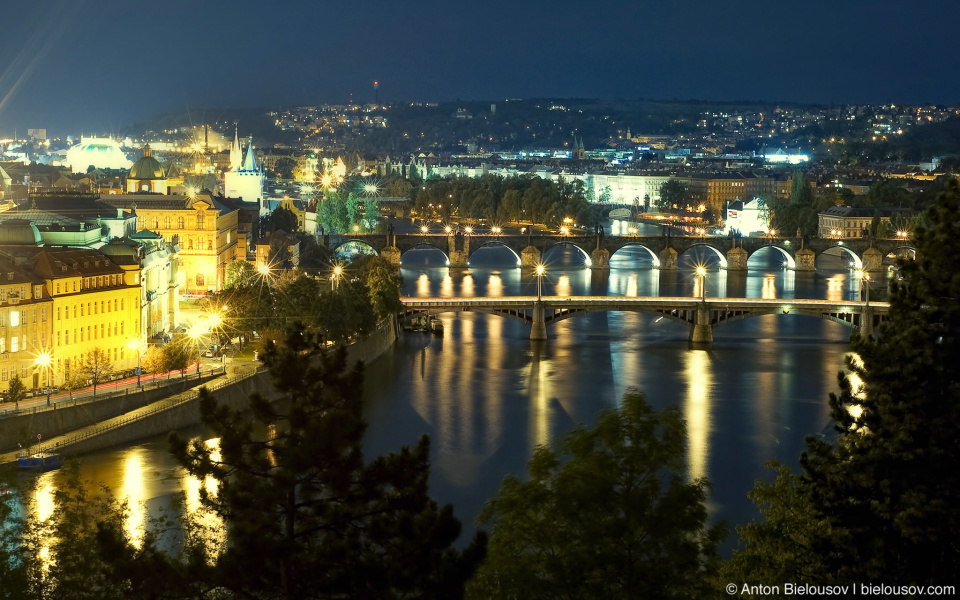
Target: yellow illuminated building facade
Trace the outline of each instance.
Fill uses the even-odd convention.
[[[198,194],[193,196],[128,194],[106,197],[105,201],[137,216],[136,227],[137,231],[149,230],[160,235],[164,241],[178,246],[179,291],[183,294],[198,295],[222,289],[227,265],[234,260],[246,258],[246,249],[238,243],[238,211],[221,203],[208,194]]]
[[[141,293],[139,265],[123,269],[98,250],[89,249],[32,247],[18,244],[0,246],[0,389],[6,389],[13,374],[19,374],[28,388],[40,388],[49,384],[59,387],[77,373],[87,355],[95,349],[103,350],[109,357],[113,370],[119,372],[133,370],[137,365],[137,354],[129,349],[130,339],[141,339],[140,297]],[[38,359],[45,354],[51,357],[49,368],[40,366]]]

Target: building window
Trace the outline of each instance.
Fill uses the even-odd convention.
[[[171,229],[171,217],[167,216],[164,220],[164,228],[167,229]]]
[[[18,352],[19,337],[15,335],[11,337],[11,352],[16,353],[14,352]]]
[[[178,228],[182,230],[183,229],[185,229],[185,219],[183,216],[179,216],[181,217],[178,217]]]
[[[57,320],[61,320],[61,307],[58,307],[57,310]]]
[[[193,240],[194,239],[190,238],[188,240],[188,250],[193,250],[194,248]]]
[[[159,229],[159,219],[158,217],[154,217],[153,220],[153,227],[155,230]]]
[[[12,310],[9,314],[10,314],[10,327],[18,327],[20,324],[20,312],[16,310]]]
[[[196,217],[197,229],[200,230],[205,229],[205,215],[202,211],[198,211]]]
[[[120,309],[123,310],[124,308],[124,299],[121,298],[120,303]]]
[[[204,275],[201,273],[197,273],[196,278],[196,284],[199,288],[200,287],[204,285]]]
[[[61,333],[59,330],[56,335],[56,345],[59,346],[61,345]]]
[[[212,239],[208,239],[208,245],[207,249],[210,251],[214,250],[213,249],[213,243]]]
[[[6,352],[5,343],[5,337],[0,337],[0,354],[2,354]]]
[[[41,309],[41,321],[44,322],[46,321],[46,308],[44,307],[42,308]]]

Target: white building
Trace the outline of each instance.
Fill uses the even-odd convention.
[[[759,234],[763,235],[769,233],[769,220],[768,211],[762,199],[756,198],[747,202],[736,200],[730,203],[726,210],[724,229],[725,234],[741,235],[746,237]]]
[[[235,140],[230,152],[231,164],[231,170],[224,173],[224,196],[231,198],[238,198],[248,202],[255,202],[259,204],[261,217],[268,214],[263,198],[264,173],[257,163],[253,142],[251,137],[243,163],[239,164],[238,158],[241,151],[238,139],[235,135]]]

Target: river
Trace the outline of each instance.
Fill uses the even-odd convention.
[[[680,406],[688,428],[687,477],[707,477],[713,486],[709,501],[711,519],[737,524],[757,516],[756,509],[746,496],[756,479],[771,476],[764,463],[775,458],[795,467],[805,436],[829,433],[828,393],[835,390],[851,330],[841,325],[805,316],[773,315],[743,320],[715,329],[712,349],[690,349],[685,326],[648,315],[615,312],[589,314],[550,325],[547,342],[530,342],[528,325],[490,315],[459,312],[439,315],[446,329],[442,337],[405,332],[392,350],[368,367],[365,392],[368,429],[365,445],[368,457],[414,443],[423,432],[432,437],[431,493],[441,503],[452,503],[469,534],[478,510],[508,472],[523,475],[533,448],[580,424],[592,425],[599,410],[615,406],[628,388],[639,388],[654,407]],[[612,256],[610,271],[593,271],[583,266],[583,255],[570,248],[557,248],[544,255],[547,271],[542,283],[544,295],[700,295],[692,269],[697,262],[707,262],[706,297],[857,299],[859,287],[844,259],[822,256],[816,274],[786,271],[774,251],[764,251],[751,258],[749,273],[737,274],[719,270],[709,255],[682,255],[678,272],[659,272],[643,251],[625,249]],[[187,480],[166,451],[164,437],[83,457],[82,475],[92,482],[102,482],[131,502],[130,532],[143,524],[146,515],[169,503],[170,495],[185,488],[193,499],[198,485]],[[407,296],[503,296],[536,294],[535,276],[514,266],[517,258],[504,248],[481,250],[466,270],[450,271],[438,251],[417,250],[405,255],[401,271]],[[37,495],[40,514],[58,480],[55,473],[42,474]]]

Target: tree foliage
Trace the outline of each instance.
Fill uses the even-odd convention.
[[[221,518],[228,530],[226,546],[208,575],[212,583],[239,596],[262,598],[458,598],[465,582],[483,556],[485,541],[482,533],[461,553],[450,547],[462,530],[449,505],[441,508],[428,496],[429,444],[426,436],[415,446],[365,462],[361,445],[366,426],[362,417],[362,365],[347,368],[345,350],[324,354],[315,337],[299,328],[290,332],[283,346],[270,345],[263,359],[270,369],[274,390],[284,400],[277,404],[256,393],[249,399],[252,420],[215,402],[207,392],[200,393],[203,421],[220,443],[214,450],[201,440],[190,442],[172,433],[171,450],[185,468],[201,480],[211,476],[218,484],[216,495],[201,489],[201,503]],[[272,432],[267,438],[255,434],[254,422]]]
[[[685,184],[679,180],[671,178],[662,185],[660,191],[660,196],[657,205],[658,210],[662,212],[673,212],[683,208],[688,202],[689,192]]]
[[[109,352],[98,347],[95,347],[85,354],[77,372],[88,384],[92,384],[94,396],[99,385],[109,380],[115,369],[110,357]]]
[[[891,308],[875,339],[852,338],[854,354],[847,362],[847,373],[840,373],[840,394],[831,394],[830,403],[836,434],[834,439],[808,438],[798,474],[782,467],[774,484],[757,483],[754,493],[765,519],[739,530],[743,548],[729,567],[745,581],[772,574],[782,578],[768,581],[846,582],[877,581],[900,584],[940,584],[956,582],[960,567],[960,449],[956,443],[960,424],[960,310],[960,186],[953,181],[926,214],[927,226],[919,226],[913,236],[918,258],[900,261],[901,282],[893,282],[890,296]]]
[[[26,398],[27,389],[20,376],[19,373],[14,372],[8,383],[7,397],[6,400],[17,405]]]
[[[528,465],[531,480],[524,482],[513,476],[506,477],[498,494],[487,503],[478,520],[492,525],[488,559],[469,586],[470,598],[694,598],[707,596],[713,589],[711,578],[719,563],[717,544],[724,534],[724,525],[708,527],[705,503],[708,485],[705,479],[686,484],[681,473],[684,462],[685,428],[679,411],[675,406],[658,413],[652,410],[639,392],[632,390],[625,394],[621,408],[602,412],[594,429],[579,427],[559,440],[556,450],[540,445]]]

